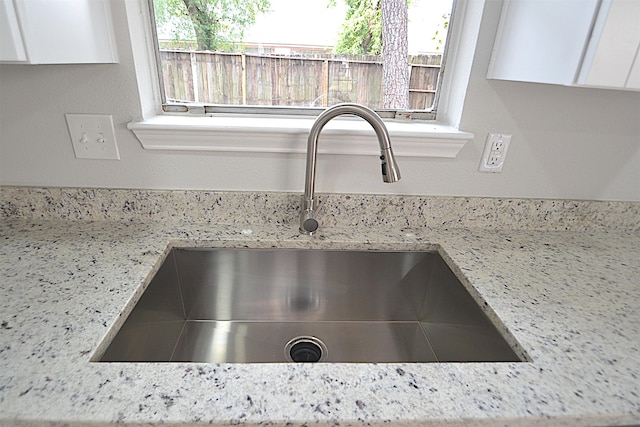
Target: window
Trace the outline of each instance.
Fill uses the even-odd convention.
[[[355,102],[374,108],[387,117],[394,117],[399,110],[407,117],[435,119],[449,23],[453,0],[359,0],[150,0],[153,4],[164,112],[188,111],[191,106],[205,107],[206,112],[235,111],[242,106],[242,111],[291,113],[294,106],[297,114],[317,114],[318,107],[325,107],[341,102]],[[407,25],[402,27],[403,16],[407,17]]]
[[[254,107],[193,104],[183,106],[165,103],[159,89],[161,85],[156,59],[157,53],[150,0],[129,0],[124,3],[127,17],[142,115],[128,124],[145,150],[178,151],[212,151],[238,153],[305,153],[306,139],[314,117],[323,107],[282,107],[264,106],[253,110],[247,115],[245,109]],[[385,120],[397,157],[421,157],[454,158],[473,135],[458,129],[472,66],[485,0],[454,0],[447,40],[446,71],[440,75],[436,120],[407,120],[401,115],[399,120],[394,120],[396,113],[382,110],[378,112]],[[345,118],[328,123],[318,154],[379,155],[376,144],[370,144],[371,130],[362,120]],[[433,113],[411,113],[416,118],[433,119]]]

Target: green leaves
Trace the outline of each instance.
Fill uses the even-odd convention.
[[[242,40],[245,29],[254,23],[258,14],[268,11],[270,4],[270,0],[154,0],[154,9],[158,25],[170,27],[174,40],[197,40],[198,50],[224,51],[231,50],[234,43]]]
[[[340,33],[340,36],[335,49],[336,53],[351,54],[381,54],[382,50],[382,17],[381,0],[344,0],[348,7],[347,14]],[[335,0],[331,0],[330,5],[335,4]]]
[[[438,51],[440,50],[440,47],[444,45],[444,41],[442,37],[445,37],[440,34],[440,29],[447,30],[449,25],[450,16],[451,14],[449,13],[447,14],[443,14],[441,17],[443,20],[435,31],[434,35],[432,38],[432,40],[437,42],[438,44],[435,49]]]

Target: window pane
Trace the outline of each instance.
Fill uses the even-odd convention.
[[[410,0],[407,5],[406,0],[153,0],[165,97],[167,104],[185,104],[267,106],[323,107],[342,102],[356,102],[375,108],[432,110],[435,98],[453,0]],[[402,24],[405,12],[408,17],[406,29]],[[399,64],[394,71],[390,66],[394,63]],[[399,95],[399,101],[389,99]]]

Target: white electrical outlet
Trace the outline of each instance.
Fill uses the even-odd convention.
[[[118,160],[120,159],[116,141],[113,123],[111,115],[75,114],[65,114],[66,119],[74,150],[75,157],[79,159],[109,159]]]
[[[493,173],[501,172],[507,153],[511,141],[512,135],[506,134],[489,133],[486,140],[485,146],[478,171],[485,172],[495,172]]]

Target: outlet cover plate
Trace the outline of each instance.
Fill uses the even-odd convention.
[[[503,167],[510,144],[512,138],[511,134],[488,133],[484,149],[478,171],[485,172],[497,173],[501,172]]]
[[[84,114],[65,114],[66,119],[76,158],[81,159],[99,159],[120,160],[115,134],[112,117],[111,115]]]

